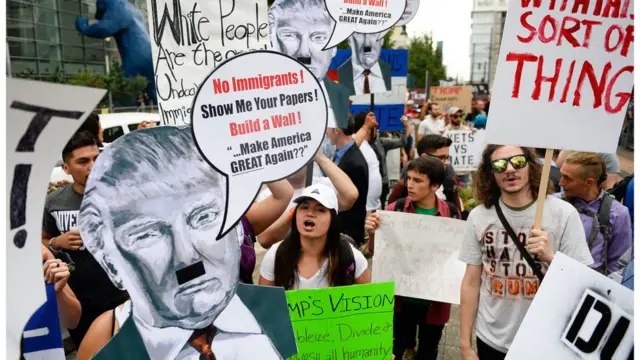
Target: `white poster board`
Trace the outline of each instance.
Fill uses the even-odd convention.
[[[449,138],[452,140],[452,144],[449,148],[450,159],[449,164],[452,165],[457,172],[465,172],[474,171],[478,168],[485,145],[485,130],[479,130],[475,132],[471,130],[448,130],[442,135]]]
[[[399,149],[394,149],[387,152],[386,160],[387,172],[389,181],[396,181],[400,179],[401,173],[401,149],[397,148]]]
[[[149,31],[150,35],[159,110],[164,124],[185,124],[191,122],[191,107],[198,88],[207,75],[224,61],[244,52],[260,49],[271,49],[267,17],[267,0],[215,0],[209,1],[187,0],[147,0]]]
[[[540,360],[540,353],[532,350],[532,339],[544,347],[545,358],[549,360],[562,359],[608,359],[627,360],[634,344],[633,333],[634,296],[632,291],[561,253],[557,252],[509,350],[506,360]]]
[[[374,251],[372,282],[395,281],[395,295],[455,304],[460,303],[460,288],[466,265],[458,260],[459,251],[466,228],[466,222],[455,219],[397,212],[380,211],[380,225],[375,235],[375,253]]]
[[[7,196],[6,267],[13,276],[7,276],[7,330],[7,359],[18,359],[20,351],[20,342],[25,325],[32,315],[46,300],[42,262],[41,243],[43,212],[51,169],[55,163],[60,158],[63,147],[106,93],[106,90],[17,79],[8,77],[6,102],[7,112],[6,170],[7,174],[6,191]]]
[[[633,85],[633,41],[634,23],[632,15],[634,1],[630,0],[604,5],[597,1],[580,3],[525,1],[510,1],[492,93],[491,109],[487,123],[487,143],[504,144],[543,148],[615,153],[623,121]]]

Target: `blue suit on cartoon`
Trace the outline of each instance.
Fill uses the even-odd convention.
[[[156,104],[156,92],[154,78],[152,54],[149,35],[144,16],[140,10],[126,0],[97,0],[95,17],[97,22],[90,24],[88,18],[80,15],[76,20],[76,29],[85,36],[104,39],[110,37],[115,39],[122,62],[123,71],[126,77],[133,77],[139,75],[146,77],[149,81],[147,88],[147,93]]]

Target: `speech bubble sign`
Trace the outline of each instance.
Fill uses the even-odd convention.
[[[418,11],[420,4],[420,0],[406,0],[406,7],[403,14],[400,19],[395,25],[396,27],[401,26],[403,26],[407,24],[414,18]]]
[[[308,68],[288,56],[272,51],[264,50],[241,54],[225,62],[208,75],[197,91],[192,110],[192,129],[197,148],[210,165],[227,177],[227,193],[223,223],[218,238],[223,236],[234,227],[250,207],[262,184],[282,179],[294,173],[310,162],[320,146],[326,130],[328,117],[327,100],[318,80]]]
[[[372,34],[379,33],[379,40],[386,34],[387,30],[394,26],[403,16],[407,4],[407,0],[326,0],[325,4],[328,12],[335,22],[335,25],[330,39],[323,50],[327,50],[336,46],[354,33]]]

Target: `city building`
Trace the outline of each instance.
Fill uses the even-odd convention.
[[[393,47],[396,49],[407,49],[409,45],[410,41],[406,29],[406,25],[404,26],[392,27],[391,30],[392,34],[391,34],[390,38],[393,43]]]
[[[508,0],[474,0],[473,9],[471,15],[472,21],[471,30],[470,53],[471,60],[470,81],[473,84],[487,84],[491,88],[495,74],[506,16],[508,5]]]
[[[33,77],[44,79],[57,75],[69,77],[81,72],[105,74],[107,70],[107,61],[118,60],[118,52],[114,41],[84,37],[75,29],[75,22],[78,15],[88,16],[90,22],[95,18],[96,0],[7,0],[6,5],[8,65],[12,75],[29,74]],[[135,5],[146,14],[146,0],[129,0]]]

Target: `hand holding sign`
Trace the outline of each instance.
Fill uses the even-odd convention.
[[[250,206],[262,183],[281,179],[297,171],[312,159],[323,139],[327,122],[327,101],[318,81],[308,69],[290,57],[272,51],[257,51],[238,56],[224,63],[207,77],[198,90],[193,108],[192,119],[194,138],[201,153],[214,168],[227,176],[227,204],[223,225],[219,236],[226,234],[237,222]]]
[[[394,26],[403,16],[408,0],[326,0],[326,6],[329,13],[336,23],[331,38],[323,50],[329,49],[334,47],[354,33],[372,34],[379,33],[378,41],[385,35],[387,30]]]

